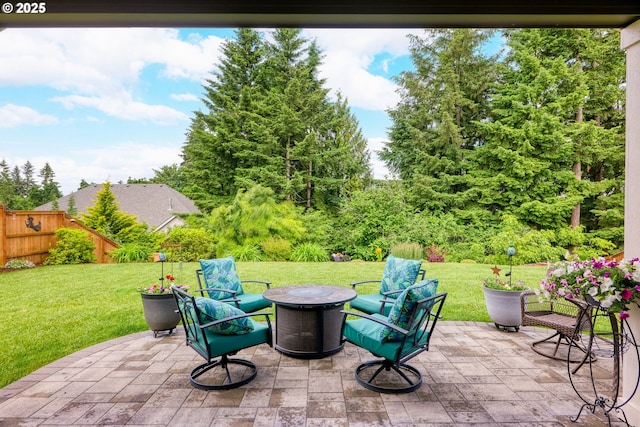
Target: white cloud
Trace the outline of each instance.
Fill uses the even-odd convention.
[[[190,93],[183,93],[181,94],[172,94],[170,95],[172,99],[179,101],[199,101],[200,99],[197,95]]]
[[[180,147],[168,145],[154,145],[131,142],[123,142],[103,147],[63,152],[58,156],[53,156],[30,158],[19,158],[7,159],[7,163],[20,165],[29,160],[38,172],[47,161],[56,174],[55,179],[60,185],[63,194],[68,194],[77,189],[82,179],[100,184],[108,180],[113,183],[126,182],[128,178],[150,178],[154,176],[153,169],[158,169],[162,165],[169,165],[175,163],[180,163]]]
[[[184,78],[200,81],[207,77],[213,62],[219,55],[218,50],[224,39],[214,36],[188,41],[180,40],[178,30],[154,28],[90,28],[86,29],[58,28],[54,29],[7,29],[0,34],[3,47],[0,51],[0,85],[31,86],[40,85],[81,94],[107,94],[115,90],[129,89],[138,83],[142,70],[152,64],[160,64],[163,68],[162,75],[172,78]]]
[[[52,101],[58,102],[68,109],[72,109],[78,106],[95,108],[110,116],[126,120],[137,121],[149,121],[161,125],[172,125],[182,121],[186,121],[190,118],[183,112],[162,105],[152,105],[131,100],[127,94],[123,94],[119,97],[92,97],[73,95],[53,98]]]
[[[392,58],[385,58],[386,64],[382,64],[381,70],[388,72],[388,61],[409,54],[409,42],[407,35],[417,30],[393,29],[315,29],[305,30],[305,34],[315,39],[324,54],[324,60],[320,70],[322,75],[327,81],[326,85],[334,91],[339,90],[347,97],[351,106],[372,110],[378,110],[382,111],[395,105],[399,99],[396,90],[397,86],[387,77],[372,74],[368,69],[373,65],[377,55],[385,54]]]
[[[367,142],[367,148],[369,151],[371,156],[370,159],[370,163],[373,173],[374,178],[379,179],[392,178],[391,174],[382,160],[380,160],[377,153],[384,147],[384,143],[389,141],[387,138],[379,137],[374,138],[369,138]]]
[[[10,128],[23,125],[30,126],[50,125],[58,122],[57,117],[50,115],[42,114],[31,108],[23,106],[15,105],[10,103],[0,107],[0,128]]]

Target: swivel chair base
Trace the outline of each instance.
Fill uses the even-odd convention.
[[[355,374],[355,378],[358,383],[364,387],[375,392],[393,394],[408,393],[414,391],[420,387],[422,383],[422,377],[420,373],[416,368],[404,363],[396,364],[391,361],[386,360],[376,360],[363,363],[356,368]],[[375,381],[379,374],[384,371],[389,372],[394,371],[398,376],[388,381]],[[364,372],[374,370],[373,374],[366,379],[362,376],[367,372]]]
[[[205,390],[224,390],[236,388],[251,382],[257,376],[257,368],[254,363],[243,359],[230,358],[226,355],[222,355],[220,359],[200,365],[191,371],[190,382],[194,387]],[[198,377],[207,372],[218,367],[224,370],[225,376],[221,383],[212,384],[198,381]],[[232,378],[229,365],[240,365],[249,369],[249,372],[243,372],[238,380],[234,381]]]

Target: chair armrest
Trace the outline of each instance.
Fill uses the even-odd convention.
[[[355,291],[355,287],[360,284],[369,283],[381,283],[381,281],[379,280],[364,280],[362,281],[351,282],[350,284],[351,286]]]
[[[385,292],[383,292],[380,294],[384,296],[384,299],[387,299],[387,297],[393,294],[398,294],[402,293],[405,289],[400,289],[396,290],[392,290]]]
[[[270,289],[270,286],[272,282],[259,280],[242,280],[241,283],[260,283],[265,285],[267,289]]]
[[[383,297],[380,301],[381,305],[380,307],[379,314],[384,314],[384,308],[387,303],[395,304],[393,303],[397,300],[388,298],[390,295],[395,294],[399,294],[403,292],[403,290],[395,290],[391,291],[385,292],[382,293]]]
[[[252,313],[246,313],[225,318],[202,324],[197,325],[200,329],[204,329],[213,326],[226,322],[247,317],[260,316],[266,316],[268,322],[269,316],[273,314],[270,312],[256,312]]]
[[[343,313],[345,318],[349,315],[353,315],[361,318],[370,320],[374,322],[390,328],[404,335],[407,335],[409,331],[396,325],[389,323],[389,322],[367,314],[356,312],[341,310],[341,313]]]

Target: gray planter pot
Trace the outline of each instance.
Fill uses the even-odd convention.
[[[513,328],[517,333],[522,322],[522,314],[520,298],[522,291],[510,291],[487,288],[483,286],[485,301],[487,310],[490,317],[497,327],[507,330]]]
[[[180,321],[180,317],[175,299],[173,294],[147,294],[141,293],[145,321],[153,332],[156,338],[159,332],[164,331],[171,335]]]

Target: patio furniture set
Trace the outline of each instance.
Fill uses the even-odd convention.
[[[245,385],[256,377],[258,368],[254,362],[234,356],[243,349],[265,343],[287,356],[298,358],[322,358],[340,352],[347,341],[372,353],[376,359],[363,363],[355,369],[355,377],[358,383],[371,390],[386,393],[405,393],[418,389],[422,383],[422,375],[408,361],[429,348],[429,343],[447,294],[437,292],[438,279],[424,279],[424,270],[420,269],[421,261],[398,258],[389,255],[386,264],[378,295],[357,294],[356,285],[371,281],[353,282],[351,288],[317,284],[306,284],[272,288],[270,282],[253,280],[265,286],[263,294],[245,293],[236,271],[235,263],[232,257],[200,261],[201,269],[196,271],[200,295],[192,295],[176,287],[172,288],[186,335],[186,344],[204,358],[206,362],[191,370],[190,379],[193,386],[206,390],[229,389]],[[270,312],[264,312],[275,304],[275,344]],[[348,301],[352,310],[343,310]]]

